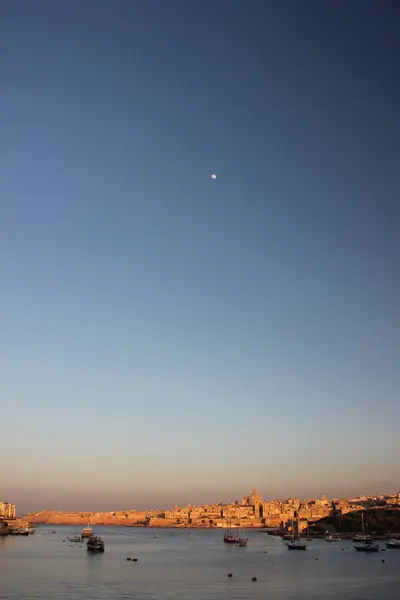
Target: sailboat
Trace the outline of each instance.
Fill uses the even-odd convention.
[[[240,547],[246,547],[248,542],[248,538],[246,536],[245,538],[244,531],[242,530],[239,531],[239,536],[236,541],[236,545]]]
[[[372,539],[370,535],[365,534],[364,514],[362,512],[361,515],[361,520],[362,534],[358,534],[353,537],[353,541],[356,542],[368,542]]]
[[[295,533],[294,521],[292,524],[292,540],[288,543],[286,544],[289,550],[306,550],[307,546],[308,545],[300,541],[299,521],[297,517],[297,524],[296,528],[297,532],[297,536]]]
[[[223,541],[228,544],[234,544],[236,543],[236,539],[231,533],[230,526],[229,528],[229,523],[227,520],[227,525],[224,537],[223,536]]]

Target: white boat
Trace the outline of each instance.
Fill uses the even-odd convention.
[[[390,541],[385,543],[386,547],[389,549],[400,549],[400,539],[391,539]]]
[[[329,535],[325,536],[325,541],[330,542],[337,542],[342,541],[342,538],[337,536],[336,536]]]

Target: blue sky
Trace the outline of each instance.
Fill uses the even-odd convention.
[[[1,213],[0,260],[1,402],[4,410],[1,444],[9,460],[2,467],[1,494],[25,510],[49,507],[81,510],[149,506],[237,498],[256,485],[265,496],[365,493],[400,488],[398,457],[400,323],[398,206],[400,142],[399,11],[397,2],[240,1],[26,1],[3,2],[0,113],[0,193]]]

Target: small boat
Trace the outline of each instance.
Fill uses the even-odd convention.
[[[246,538],[238,538],[236,542],[236,545],[239,547],[246,547],[248,542],[248,539]]]
[[[372,552],[378,552],[379,550],[379,545],[371,542],[367,542],[361,546],[355,546],[355,549],[358,551],[367,552],[371,553]]]
[[[88,527],[83,528],[81,534],[83,539],[84,538],[89,538],[93,536],[94,534],[93,530],[90,526],[86,526]]]
[[[223,541],[226,543],[231,544],[235,544],[236,542],[236,538],[231,535],[226,535],[223,537]]]
[[[338,542],[342,540],[342,538],[338,536],[335,536],[329,535],[325,537],[325,541],[330,542]]]
[[[289,550],[306,550],[308,544],[302,543],[298,540],[295,540],[286,544]]]
[[[390,541],[385,543],[386,547],[389,549],[400,549],[400,539],[391,539]]]
[[[9,535],[25,536],[29,536],[30,534],[30,530],[27,528],[18,528],[14,529],[11,529],[9,533],[11,534]]]
[[[105,550],[105,546],[103,540],[98,536],[92,535],[88,541],[87,544],[87,551],[95,553],[103,553]]]
[[[70,538],[69,539],[70,542],[77,543],[82,543],[83,541],[83,536],[81,535],[75,535]]]
[[[238,536],[236,540],[236,545],[239,547],[246,547],[248,543],[248,539],[245,535],[245,533],[244,529],[240,529],[238,533]]]

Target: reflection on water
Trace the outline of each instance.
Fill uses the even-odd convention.
[[[310,542],[307,552],[289,552],[282,541],[258,532],[249,532],[249,546],[244,548],[223,544],[221,531],[151,530],[128,528],[95,528],[105,541],[106,549],[105,554],[93,555],[87,552],[85,545],[64,543],[65,538],[77,532],[71,527],[40,526],[32,537],[0,537],[0,599],[78,600],[87,599],[107,600],[124,599],[208,600],[250,599],[397,600],[400,596],[400,550],[368,555],[355,552],[350,542],[329,544],[322,540]],[[138,562],[126,561],[126,557],[138,557]]]

